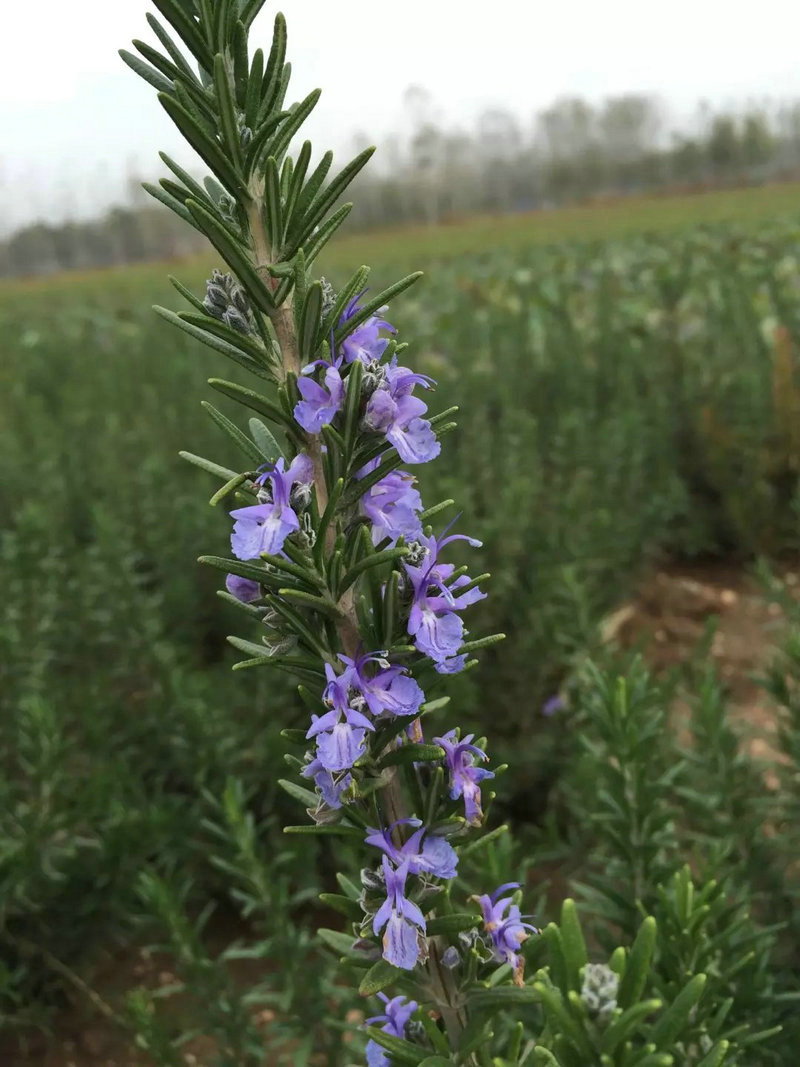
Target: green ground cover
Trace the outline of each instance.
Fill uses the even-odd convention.
[[[542,718],[542,704],[600,644],[600,624],[654,559],[714,556],[745,561],[797,553],[800,460],[800,188],[789,185],[618,204],[342,239],[323,264],[334,284],[362,261],[374,264],[376,284],[421,266],[428,276],[388,313],[413,346],[413,365],[439,380],[444,405],[459,404],[459,430],[448,439],[447,460],[420,474],[426,500],[453,496],[464,510],[463,527],[484,541],[479,570],[492,571],[491,597],[472,611],[479,632],[503,631],[509,638],[450,688],[465,724],[484,725],[490,708],[495,759],[514,754],[503,788],[505,810],[522,828],[546,821],[546,799],[564,767],[565,724]],[[0,452],[4,474],[0,488],[0,753],[0,1018],[10,1029],[45,1019],[64,982],[36,948],[79,970],[102,947],[140,937],[142,868],[192,881],[190,903],[215,898],[224,882],[212,861],[214,801],[235,778],[257,822],[261,849],[280,850],[280,892],[301,896],[325,876],[324,853],[316,871],[278,841],[285,803],[273,784],[282,765],[280,729],[303,718],[288,689],[256,671],[230,675],[234,654],[224,639],[240,625],[216,596],[217,576],[194,563],[199,554],[224,554],[230,522],[207,502],[216,485],[177,458],[180,449],[239,463],[200,408],[209,376],[237,374],[153,315],[150,304],[178,305],[161,265],[13,284],[0,288]],[[173,267],[183,282],[199,292],[212,259]]]

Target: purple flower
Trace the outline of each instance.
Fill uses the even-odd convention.
[[[453,674],[458,673],[464,669],[467,659],[467,655],[459,655],[447,658],[435,664],[436,671],[440,674]]]
[[[366,1020],[367,1025],[378,1026],[387,1034],[399,1038],[404,1038],[406,1027],[411,1017],[418,1008],[417,1002],[408,1000],[403,996],[398,996],[390,1000],[385,994],[379,992],[378,996],[386,1005],[384,1014],[372,1017]],[[366,1047],[367,1067],[389,1067],[391,1062],[384,1050],[371,1038]]]
[[[454,673],[463,668],[465,659],[456,655],[463,641],[464,627],[463,622],[457,613],[485,596],[476,586],[459,596],[454,592],[471,582],[465,574],[446,585],[456,569],[452,564],[440,564],[437,557],[444,546],[454,540],[467,540],[472,546],[480,546],[482,542],[460,535],[449,535],[438,540],[433,537],[420,539],[420,543],[427,549],[426,557],[419,567],[403,564],[413,586],[414,594],[408,622],[408,633],[414,637],[417,649],[430,657],[441,673]]]
[[[360,712],[350,707],[341,708],[337,707],[320,717],[312,714],[312,724],[306,735],[307,738],[317,737],[317,758],[324,769],[331,772],[341,771],[352,767],[366,752],[366,732],[375,730],[373,724]]]
[[[229,513],[235,520],[231,541],[233,555],[242,560],[256,559],[263,553],[274,554],[280,552],[287,537],[299,529],[299,519],[290,504],[290,494],[294,484],[310,484],[313,480],[313,466],[308,456],[300,453],[292,462],[288,470],[284,472],[284,460],[280,457],[270,472],[262,474],[258,480],[262,485],[268,483],[271,501],[235,510]]]
[[[417,714],[425,698],[423,691],[414,679],[407,675],[405,668],[391,665],[383,658],[381,653],[362,654],[355,660],[340,654],[340,658],[348,667],[340,678],[338,684],[347,676],[349,684],[357,688],[363,697],[372,716],[391,715],[407,716]],[[370,677],[365,672],[369,663],[377,663],[381,669]]]
[[[470,734],[459,741],[454,730],[441,737],[434,738],[434,743],[438,744],[445,750],[447,767],[450,775],[450,799],[463,797],[465,805],[465,817],[469,825],[478,826],[482,822],[481,795],[479,783],[483,780],[494,777],[494,773],[486,769],[475,766],[475,760],[487,760],[487,755],[480,749],[471,743],[474,735]]]
[[[421,496],[414,486],[415,478],[405,471],[394,471],[385,476],[363,495],[360,502],[360,510],[372,523],[372,541],[375,546],[387,537],[394,544],[401,535],[408,541],[422,537],[422,525],[418,514],[422,509]],[[372,472],[381,460],[377,458],[360,470],[356,477],[361,478]]]
[[[370,829],[366,838],[366,843],[381,849],[390,860],[398,867],[403,863],[407,863],[409,874],[418,875],[424,872],[438,878],[449,880],[456,876],[458,860],[456,852],[444,838],[428,834],[425,828],[416,829],[402,845],[398,847],[393,842],[392,833],[399,824],[422,828],[421,820],[408,818],[391,824],[388,828],[382,830]]]
[[[341,795],[349,786],[352,782],[352,776],[348,773],[335,775],[324,767],[318,758],[311,758],[301,772],[302,777],[313,779],[315,785],[320,793],[325,804],[332,809],[337,809],[342,806]]]
[[[238,600],[244,603],[251,603],[261,597],[261,588],[258,582],[232,574],[228,574],[225,583],[227,591]]]
[[[418,906],[405,897],[405,885],[408,873],[408,862],[404,861],[395,871],[385,855],[382,861],[387,897],[375,916],[373,922],[373,933],[377,936],[385,926],[382,942],[384,958],[393,965],[406,970],[414,969],[419,957],[419,934],[424,934],[426,927],[425,920]]]
[[[392,334],[396,333],[396,327],[374,314],[360,324],[342,343],[340,351],[344,361],[348,364],[358,360],[366,364],[381,358],[388,344],[388,339],[380,336],[380,331],[384,330]],[[364,290],[351,300],[346,307],[339,321],[339,325],[343,325],[359,312],[358,302],[367,290]],[[379,314],[386,310],[386,307],[379,309]]]
[[[436,438],[429,421],[420,417],[427,412],[427,405],[411,393],[417,384],[427,388],[432,384],[432,380],[426,376],[414,373],[407,368],[399,367],[394,359],[387,368],[385,379],[370,397],[364,416],[364,424],[370,430],[383,433],[405,462],[417,464],[428,462],[439,454],[441,446]]]
[[[542,705],[541,714],[546,717],[550,717],[565,708],[566,704],[563,698],[558,694],[554,694]]]
[[[331,365],[318,360],[316,364],[310,365],[297,381],[297,387],[303,399],[297,403],[294,409],[295,420],[309,433],[318,434],[324,425],[329,424],[342,406],[345,394],[344,385],[337,365]],[[326,367],[324,375],[324,384],[319,383],[307,374],[320,362]]]
[[[351,699],[351,689],[356,687],[356,673],[353,669],[353,661],[341,656],[339,657],[348,665],[341,674],[337,674],[333,666],[329,663],[325,663],[325,671],[327,682],[326,688],[323,692],[323,701],[330,707],[343,711],[349,708]]]
[[[520,888],[518,883],[506,883],[498,888],[493,894],[477,897],[483,913],[484,928],[491,938],[494,958],[499,962],[510,964],[513,970],[515,985],[523,986],[524,960],[518,951],[520,946],[529,936],[528,931],[537,932],[531,924],[523,922],[519,907],[514,903],[511,896],[499,900],[503,891]]]

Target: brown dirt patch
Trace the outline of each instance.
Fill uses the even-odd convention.
[[[661,569],[644,581],[634,597],[606,620],[604,636],[626,648],[640,647],[647,661],[656,673],[677,667],[694,657],[707,635],[709,626],[714,626],[708,653],[726,690],[727,701],[733,717],[748,727],[747,746],[752,755],[763,757],[770,753],[769,735],[775,731],[775,718],[769,699],[755,679],[767,670],[787,621],[782,607],[767,597],[761,584],[749,572],[725,562],[688,565],[672,565]],[[779,573],[788,592],[800,601],[800,566],[783,568]]]

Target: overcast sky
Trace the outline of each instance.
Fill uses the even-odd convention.
[[[377,144],[409,122],[403,100],[408,85],[424,85],[432,92],[440,119],[469,126],[484,107],[499,105],[512,109],[527,124],[535,111],[563,93],[578,94],[597,100],[614,93],[643,90],[658,94],[676,115],[686,114],[701,97],[717,105],[743,104],[750,98],[800,99],[800,4],[795,0],[675,0],[657,5],[636,0],[407,0],[389,3],[384,0],[269,0],[253,30],[253,41],[268,47],[272,16],[279,7],[288,19],[294,100],[318,85],[325,91],[307,130],[314,143],[347,151],[357,130]],[[143,0],[42,0],[28,4],[2,0],[4,45],[0,76],[0,232],[36,218],[99,213],[110,201],[122,199],[126,175],[160,174],[155,153],[161,147],[186,162],[191,160],[157,102],[154,91],[124,67],[116,52],[134,37],[151,40],[144,11],[154,9]]]

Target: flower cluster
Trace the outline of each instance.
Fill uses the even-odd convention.
[[[403,996],[399,996],[389,999],[383,992],[377,995],[385,1005],[385,1011],[380,1015],[367,1019],[367,1025],[379,1026],[384,1033],[394,1037],[401,1038],[405,1037],[406,1028],[412,1016],[418,1009],[418,1003]],[[388,1056],[384,1051],[373,1039],[367,1043],[366,1051],[367,1067],[389,1067],[391,1062]]]
[[[362,497],[360,503],[360,512],[370,523],[373,544],[378,545],[385,540],[394,545],[401,536],[406,542],[422,540],[423,534],[421,518],[422,502],[413,477],[407,472],[399,470],[389,473],[373,485]],[[377,458],[364,466],[357,474],[357,478],[361,479],[375,470],[380,462]]]
[[[471,546],[480,547],[481,542],[463,535],[454,534],[437,539],[433,536],[420,538],[420,542],[425,551],[420,565],[405,564],[405,569],[413,588],[413,597],[408,623],[408,632],[414,638],[417,649],[432,660],[440,673],[454,673],[464,668],[466,658],[457,654],[463,642],[464,624],[458,613],[471,604],[484,598],[485,594],[464,574],[454,577],[455,565],[439,563],[439,553],[448,543],[458,540],[466,540]]]
[[[373,917],[372,932],[377,936],[383,931],[383,955],[387,961],[400,968],[410,970],[426,955],[426,947],[422,938],[426,930],[426,924],[419,907],[405,896],[405,888],[408,875],[449,880],[456,876],[458,860],[455,850],[443,837],[430,834],[418,818],[401,819],[382,830],[370,829],[365,842],[383,851],[381,874],[387,896]],[[414,827],[414,832],[402,843],[398,844],[399,835],[398,828],[404,825]]]
[[[518,883],[505,883],[490,895],[484,894],[477,898],[481,907],[485,932],[489,935],[493,956],[498,962],[507,963],[511,966],[515,984],[521,986],[523,982],[524,961],[519,951],[521,945],[528,937],[530,932],[538,932],[534,926],[523,921],[518,905],[514,903],[512,896],[502,897],[506,890],[520,888]]]
[[[235,522],[231,539],[232,552],[237,558],[245,561],[259,558],[263,554],[275,555],[281,552],[286,538],[301,528],[297,512],[310,498],[310,486],[313,480],[313,465],[308,456],[299,453],[286,471],[283,458],[261,473],[255,483],[259,485],[259,504],[236,509],[230,513]]]
[[[395,328],[382,318],[370,316],[346,337],[337,354],[331,353],[331,360],[316,360],[305,368],[297,384],[302,399],[294,407],[294,418],[307,433],[318,434],[326,424],[330,424],[344,406],[345,390],[342,369],[356,361],[364,365],[364,391],[367,397],[362,419],[362,429],[369,433],[382,434],[405,462],[415,464],[427,463],[438,455],[441,448],[429,421],[421,417],[427,412],[427,405],[412,393],[417,385],[428,389],[435,383],[429,378],[399,365],[395,356],[387,363],[380,363],[390,341],[381,335],[382,330],[395,333]],[[360,294],[349,302],[339,320],[342,327],[359,312]]]
[[[327,806],[334,809],[341,806],[341,795],[351,782],[350,770],[366,753],[366,735],[375,730],[375,721],[383,717],[402,716],[415,717],[424,700],[424,692],[402,667],[390,665],[379,651],[354,658],[339,655],[345,669],[339,674],[330,663],[325,665],[327,685],[323,693],[323,703],[329,710],[320,716],[312,715],[312,723],[306,735],[308,739],[315,739],[316,753],[308,755],[308,761],[302,772],[304,776],[313,780]],[[373,673],[374,665],[379,669]]]
[[[341,433],[350,374],[357,360],[362,366],[358,416],[360,432],[373,457],[351,471],[354,486],[368,478],[351,521],[366,525],[374,550],[405,549],[397,564],[402,618],[421,665],[427,661],[440,675],[460,671],[466,666],[464,609],[485,597],[475,581],[442,557],[450,544],[461,541],[480,547],[480,541],[445,529],[438,537],[423,526],[423,503],[412,473],[394,468],[376,481],[372,477],[385,457],[369,443],[380,433],[405,463],[423,463],[438,454],[439,444],[415,388],[431,389],[433,380],[399,365],[389,335],[396,331],[383,317],[370,316],[332,350],[330,359],[311,361],[297,380],[298,399],[293,406],[294,419],[320,452],[326,447],[311,440],[328,426]],[[455,729],[432,739],[439,748],[450,801],[463,802],[463,820],[439,823],[437,832],[416,817],[404,817],[366,832],[365,843],[381,853],[379,862],[363,872],[361,937],[379,937],[384,960],[407,972],[428,960],[427,922],[420,902],[457,876],[458,855],[447,837],[459,826],[478,827],[482,821],[481,783],[494,775],[484,765],[487,753]],[[426,697],[411,667],[394,661],[390,650],[336,654],[324,663],[325,685],[305,737],[311,744],[300,773],[316,787],[317,807],[309,810],[317,822],[330,823],[360,795],[356,785],[373,758],[382,756],[387,742],[371,743],[382,727],[400,718],[399,729],[380,734],[393,746],[423,742],[419,716]],[[255,480],[259,503],[233,511],[232,551],[239,560],[285,556],[286,540],[309,526],[314,470],[310,457],[301,451],[287,467],[283,458],[262,468]],[[510,964],[519,983],[523,965],[519,949],[531,929],[503,887],[494,894],[478,898],[493,959]],[[416,1002],[384,997],[385,1014],[369,1020],[393,1036],[402,1037]],[[227,592],[246,604],[263,595],[258,582],[229,574]],[[389,1059],[373,1040],[367,1048],[368,1064],[386,1064]],[[345,307],[340,327],[360,311],[357,297]],[[451,947],[442,962],[449,967],[458,962],[458,952]]]
[[[583,969],[582,986],[580,996],[589,1014],[596,1019],[602,1025],[608,1022],[612,1017],[617,1007],[617,996],[619,984],[619,977],[607,964],[595,964],[587,963]]]
[[[206,295],[203,305],[208,314],[221,321],[231,328],[243,334],[250,334],[252,327],[250,305],[245,290],[230,274],[214,269],[211,278],[206,281]]]

